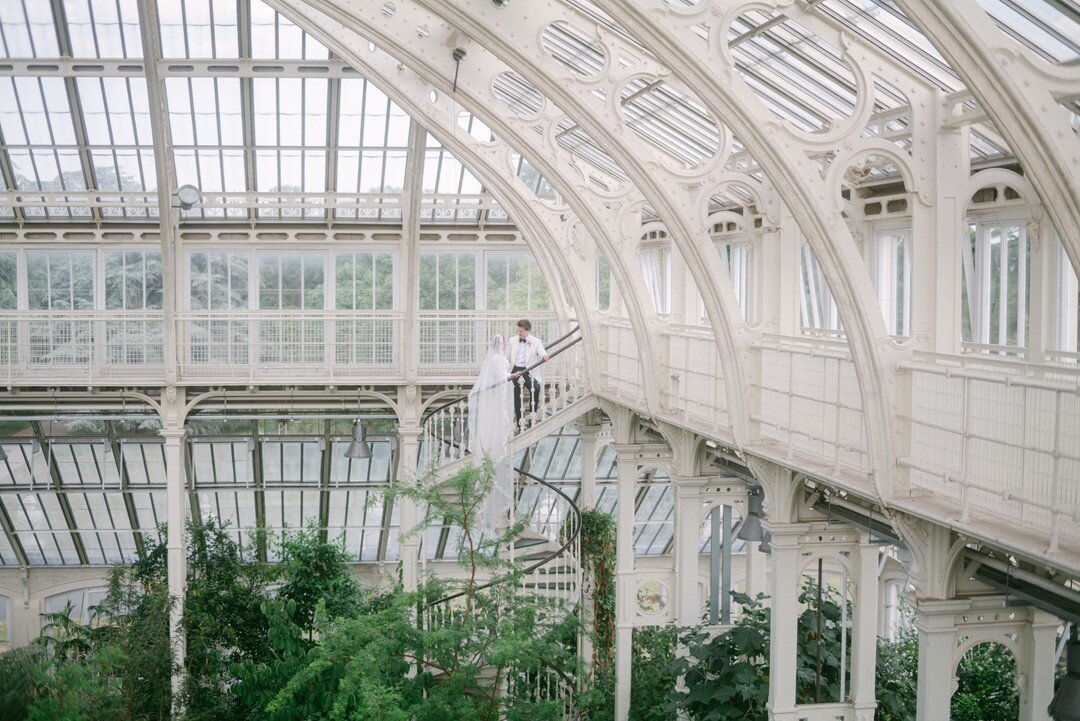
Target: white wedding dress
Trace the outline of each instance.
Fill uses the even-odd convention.
[[[507,382],[511,371],[503,336],[496,335],[489,348],[488,354],[480,369],[478,379],[469,394],[469,447],[477,464],[490,460],[494,470],[493,487],[484,500],[477,519],[479,527],[488,534],[496,536],[498,527],[504,523],[513,500],[513,484],[509,442],[512,426],[512,384]]]

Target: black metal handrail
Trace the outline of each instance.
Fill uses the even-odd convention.
[[[522,574],[527,574],[560,556],[574,543],[580,534],[581,522],[581,512],[574,502],[566,493],[542,478],[520,468],[514,468],[515,471],[547,487],[566,500],[573,513],[575,521],[573,530],[569,538],[564,544],[547,556],[534,562],[522,570]],[[470,592],[480,591],[506,581],[511,576],[507,575],[492,580],[471,589],[467,588],[431,602],[426,605],[431,607],[465,595]]]
[[[420,422],[421,426],[432,415],[443,409],[468,398],[468,393],[467,394],[454,398],[433,408],[428,409],[423,415]],[[564,347],[548,353],[548,361],[573,346],[583,339],[579,336]],[[579,331],[579,326],[576,326],[565,334],[551,343],[549,349],[557,345],[575,333]],[[520,373],[528,373],[541,365],[547,361],[540,361],[528,367]],[[513,382],[514,378],[509,378],[506,382]]]

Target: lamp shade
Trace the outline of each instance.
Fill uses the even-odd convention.
[[[748,496],[748,512],[746,517],[740,526],[736,536],[738,539],[750,542],[759,542],[763,540],[765,535],[765,531],[761,524],[762,512],[762,499],[759,493],[753,492]]]
[[[0,445],[0,462],[5,462],[8,458],[6,451],[2,445]]]
[[[1066,646],[1066,674],[1047,710],[1050,716],[1056,721],[1080,721],[1080,640],[1077,633],[1077,624],[1073,623],[1071,635]]]
[[[372,452],[370,445],[365,439],[363,424],[358,421],[354,422],[352,440],[346,450],[344,455],[349,458],[358,459],[362,459],[371,458]]]
[[[759,547],[759,551],[762,553],[767,554],[771,553],[771,532],[766,531],[762,540]]]
[[[750,542],[759,542],[764,540],[765,533],[759,515],[749,514],[742,522],[736,535],[738,539]]]

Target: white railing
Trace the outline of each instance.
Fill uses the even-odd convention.
[[[537,313],[477,311],[455,312],[424,311],[410,324],[399,311],[299,311],[204,310],[179,312],[176,318],[176,364],[181,382],[339,381],[346,382],[391,381],[405,378],[407,353],[416,353],[418,375],[433,382],[456,382],[474,377],[491,339],[497,332],[509,337],[523,314],[533,319],[534,333],[544,340],[557,336],[562,331],[553,311]],[[165,375],[165,323],[162,311],[88,311],[56,312],[0,311],[0,383],[35,385],[42,383],[162,383]]]
[[[1026,348],[1021,346],[1014,346],[968,342],[962,342],[962,350],[964,354],[977,355],[1023,360],[1026,356]]]
[[[767,335],[751,346],[761,351],[760,412],[751,416],[760,425],[762,436],[779,444],[789,453],[798,452],[808,453],[830,462],[835,470],[845,467],[863,471],[868,470],[864,420],[861,393],[846,341],[821,338],[815,339]]]
[[[98,380],[134,380],[158,376],[163,373],[164,349],[164,321],[160,311],[53,312],[20,311],[0,313],[0,378],[7,381],[28,380],[86,382]]]
[[[491,341],[496,334],[508,339],[512,337],[519,319],[528,315],[532,324],[532,334],[544,341],[550,341],[561,335],[562,331],[553,312],[513,313],[502,311],[422,311],[417,321],[418,333],[419,373],[425,376],[474,376],[480,364],[486,357]]]
[[[661,378],[662,405],[687,421],[709,424],[714,430],[729,429],[731,424],[723,370],[712,330],[708,328],[672,327],[661,332],[661,337],[666,346],[666,366]]]
[[[600,325],[601,336],[598,345],[600,364],[600,385],[603,390],[615,396],[631,400],[640,406],[644,395],[640,354],[636,338],[629,319],[613,318],[604,318]]]
[[[178,349],[181,360],[181,377],[185,379],[216,378],[259,380],[279,375],[294,379],[314,378],[331,380],[358,377],[392,378],[401,375],[402,315],[391,311],[289,311],[187,311],[178,316]]]
[[[514,437],[590,394],[589,381],[585,367],[582,343],[578,343],[541,366],[543,382],[538,397],[535,401],[536,411],[530,411],[533,400],[526,385],[514,383],[511,392],[518,394],[523,413],[513,431]],[[441,464],[470,457],[468,401],[466,396],[438,408],[426,418],[423,427],[425,448],[428,456],[424,461],[437,467]]]
[[[1048,539],[1051,553],[1063,545],[1080,546],[1080,368],[1033,364],[994,358],[917,354],[914,362],[900,364],[912,377],[912,407],[910,419],[911,452],[898,462],[908,469],[912,495],[934,494],[956,507],[960,520],[1002,523]]]

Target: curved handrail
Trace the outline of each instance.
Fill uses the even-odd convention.
[[[468,393],[467,394],[454,398],[433,408],[429,408],[423,415],[420,421],[421,425],[433,414],[456,403],[468,398]],[[581,335],[563,347],[548,353],[548,361],[573,346],[582,340]],[[579,331],[579,326],[575,326],[572,330],[562,336],[551,343],[549,347],[554,347],[570,336]],[[541,365],[547,361],[540,361],[526,368],[522,373],[528,373]],[[514,378],[509,378],[506,382],[512,382]]]
[[[554,485],[534,474],[515,467],[515,471],[549,488],[566,500],[574,515],[575,521],[573,531],[568,539],[564,544],[547,556],[534,562],[522,570],[522,574],[527,574],[553,560],[567,551],[579,536],[581,525],[581,511],[569,496]],[[469,589],[465,589],[428,603],[427,608],[465,595],[470,592],[477,592],[494,586],[507,580],[511,576],[505,575]]]

